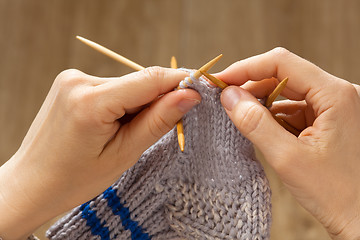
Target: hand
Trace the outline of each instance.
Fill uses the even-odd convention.
[[[143,152],[173,127],[184,114],[200,101],[200,96],[196,91],[188,89],[184,90],[172,91],[187,74],[178,70],[153,67],[117,78],[101,78],[87,75],[77,70],[67,70],[60,74],[56,79],[45,101],[28,132],[20,148],[12,158],[0,168],[0,235],[5,239],[16,239],[25,236],[42,224],[53,217],[91,199],[103,191],[119,178],[122,173],[135,164]]]
[[[240,131],[256,145],[300,204],[316,217],[323,225],[334,239],[353,239],[360,236],[360,129],[360,108],[359,87],[329,74],[311,63],[281,48],[277,48],[269,52],[235,63],[216,76],[230,84],[243,85],[243,88],[235,86],[228,87],[223,92],[221,98],[222,103],[231,119]],[[273,76],[280,80],[289,77],[289,81],[282,95],[291,100],[279,102],[272,107],[272,112],[297,128],[302,130],[301,134],[297,137],[288,132],[275,121],[269,111],[258,102],[257,98],[262,98],[268,95],[275,87],[278,82]]]

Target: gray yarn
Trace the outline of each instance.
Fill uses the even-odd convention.
[[[219,98],[221,89],[210,86],[205,80],[201,79],[190,86],[201,94],[202,102],[188,113],[183,119],[186,144],[183,154],[178,147],[176,129],[172,130],[146,151],[135,165],[123,174],[117,182],[112,185],[122,204],[129,209],[131,218],[153,239],[268,239],[271,223],[270,188],[261,166],[255,158],[253,147],[249,140],[243,137],[229,119],[222,107]],[[51,239],[101,239],[99,235],[94,236],[82,215],[80,207],[76,207],[47,231],[47,237]],[[119,216],[114,215],[103,194],[89,202],[90,209],[95,211],[98,219],[108,228],[110,239],[131,239],[132,234],[130,230],[125,230]]]
[[[184,89],[193,84],[193,82],[197,82],[199,79],[198,79],[194,76],[194,72],[191,72],[189,77],[187,77],[179,83],[179,87],[180,89]],[[184,70],[186,71],[186,69],[181,69]]]

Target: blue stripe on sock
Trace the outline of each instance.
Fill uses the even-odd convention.
[[[81,205],[80,209],[82,212],[82,219],[83,217],[86,221],[86,225],[90,227],[91,229],[91,233],[94,235],[98,235],[100,236],[102,240],[110,240],[110,237],[109,230],[107,227],[103,227],[103,225],[97,217],[96,215],[96,211],[92,210],[91,210],[89,205],[90,201]],[[105,221],[104,224],[106,224]]]
[[[121,219],[123,227],[127,230],[131,230],[131,239],[134,240],[149,240],[151,239],[148,233],[144,233],[144,231],[141,226],[139,226],[138,222],[132,220],[130,216],[130,212],[128,208],[121,204],[120,199],[116,194],[116,190],[111,187],[110,186],[103,194],[104,198],[108,200],[108,205],[112,210],[115,215],[119,215]]]

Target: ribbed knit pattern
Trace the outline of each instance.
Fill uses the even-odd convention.
[[[188,113],[183,119],[186,144],[184,153],[180,151],[177,140],[176,128],[172,130],[144,153],[136,164],[122,175],[120,179],[103,193],[94,199],[76,208],[48,230],[47,235],[50,239],[268,239],[271,221],[270,190],[268,183],[261,166],[255,158],[252,144],[240,134],[223,109],[220,102],[220,89],[210,86],[205,80],[201,79],[190,86],[195,89],[202,95],[202,102]]]

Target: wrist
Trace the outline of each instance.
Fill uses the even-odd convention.
[[[37,197],[38,184],[32,176],[32,170],[16,157],[14,156],[0,168],[0,236],[4,239],[26,239],[31,233],[48,220],[52,218],[54,215],[53,209],[49,208],[46,203],[46,199],[43,201]]]

